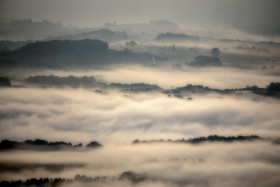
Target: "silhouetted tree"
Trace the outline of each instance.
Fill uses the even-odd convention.
[[[220,50],[219,49],[215,47],[216,48],[212,48],[211,51],[211,56],[213,56],[218,57],[220,54]]]
[[[272,82],[269,86],[268,84],[266,91],[267,89],[266,94],[266,95],[275,96],[276,96],[280,97],[280,83],[274,83]]]
[[[96,141],[93,141],[89,143],[86,147],[91,148],[95,148],[103,146],[102,145]]]

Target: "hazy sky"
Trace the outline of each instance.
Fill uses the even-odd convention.
[[[152,20],[165,19],[179,23],[186,26],[190,25],[207,26],[218,26],[230,28],[235,28],[259,34],[271,35],[279,35],[280,31],[280,10],[280,1],[278,0],[198,0],[0,0],[0,15],[2,19],[10,18],[15,19],[31,18],[37,21],[41,20],[60,21],[66,24],[84,26],[94,26],[101,25],[105,22],[130,23],[137,22],[144,22]]]

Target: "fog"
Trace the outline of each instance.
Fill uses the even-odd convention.
[[[244,69],[229,67],[218,67],[196,68],[184,65],[179,68],[167,64],[159,67],[150,67],[138,65],[126,65],[110,66],[106,68],[93,70],[68,70],[64,71],[57,70],[23,71],[22,69],[20,74],[15,71],[10,74],[14,81],[25,79],[29,76],[44,75],[54,75],[62,77],[66,77],[70,75],[78,77],[89,76],[95,76],[98,80],[110,83],[124,83],[128,84],[133,83],[143,83],[154,84],[166,89],[167,89],[185,86],[188,84],[194,84],[206,86],[213,88],[223,89],[232,88],[242,88],[255,85],[265,88],[269,83],[279,81],[279,68],[277,64],[272,68],[265,70],[261,69],[262,65],[258,65],[255,67],[248,69]],[[22,84],[20,81],[15,84]]]
[[[189,145],[175,144],[128,145],[113,145],[89,152],[23,152],[1,153],[0,162],[17,162],[19,158],[25,163],[82,163],[87,165],[81,168],[72,168],[54,172],[41,168],[33,170],[24,170],[17,172],[5,172],[0,174],[0,178],[11,179],[23,179],[33,177],[57,177],[72,178],[77,174],[83,174],[87,176],[101,176],[116,177],[104,183],[96,182],[96,186],[133,186],[205,186],[235,186],[239,185],[254,186],[277,186],[279,183],[279,161],[278,156],[280,151],[279,146],[275,146],[268,142],[247,142],[249,143],[217,144]],[[134,184],[129,181],[123,180],[115,180],[124,171],[132,171],[145,176],[144,181]],[[82,184],[87,186],[87,183]]]
[[[267,85],[271,82],[276,82],[279,80],[279,76],[271,75],[267,75],[260,71],[256,70],[243,70],[232,68],[191,68],[187,67],[181,71],[175,69],[171,70],[166,68],[162,69],[152,68],[147,68],[139,66],[131,66],[122,68],[118,67],[111,70],[99,71],[93,71],[94,74],[99,75],[103,75],[104,79],[109,82],[121,82],[125,83],[138,82],[143,82],[152,84],[156,84],[164,88],[178,87],[187,85],[188,84],[200,84],[214,88],[220,88],[224,89],[229,88],[236,88],[245,87],[248,85],[257,85],[261,87],[265,87]],[[276,68],[274,71],[278,71]]]
[[[181,99],[174,97],[167,97],[167,95],[159,93],[125,93],[112,91],[102,94],[96,93],[90,90],[57,89],[23,88],[13,88],[9,89],[2,89],[0,94],[1,98],[1,133],[1,137],[16,140],[20,140],[40,138],[52,141],[55,140],[75,142],[75,144],[81,142],[85,144],[92,140],[97,140],[103,143],[113,144],[120,143],[128,143],[135,139],[176,139],[213,134],[228,135],[236,135],[243,134],[248,135],[255,134],[266,137],[278,137],[279,133],[279,105],[277,100],[260,96],[252,96],[248,95],[240,96],[232,96],[211,94],[205,95],[198,95],[188,94],[193,100]]]

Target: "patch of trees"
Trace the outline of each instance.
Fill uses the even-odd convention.
[[[274,83],[272,82],[271,84],[267,86],[266,91],[266,95],[278,97],[280,98],[280,83],[278,82]]]
[[[185,143],[196,144],[206,142],[223,142],[227,143],[239,141],[248,141],[261,140],[262,138],[256,135],[246,136],[240,136],[242,135],[236,136],[230,136],[228,137],[215,135],[211,135],[207,137],[190,138],[189,140],[182,138],[184,139],[170,140],[172,139],[166,140],[161,139],[159,140],[145,140],[141,141],[137,139],[132,142],[132,144],[147,143],[164,143],[168,142],[173,143]]]
[[[199,37],[197,36],[192,36],[184,34],[178,34],[167,32],[168,33],[163,33],[159,34],[156,38],[156,40],[199,40]]]
[[[148,84],[142,83],[123,84],[119,83],[112,83],[108,86],[112,88],[117,88],[122,90],[125,91],[131,91],[135,92],[142,91],[150,91],[161,90],[162,88],[158,87],[160,86]]]
[[[119,180],[128,180],[132,182],[133,183],[137,183],[147,180],[147,176],[142,174],[137,174],[131,171],[125,171],[127,172],[123,172],[119,177]]]
[[[0,182],[0,186],[3,187],[16,187],[39,186],[53,186],[53,187],[62,185],[63,184],[70,183],[73,181],[69,179],[59,178],[43,178],[35,179],[37,178],[32,178],[24,181],[20,180],[14,181],[4,181]]]
[[[212,93],[226,94],[242,92],[249,92],[260,95],[265,96],[269,96],[277,98],[280,98],[280,83],[276,82],[273,82],[265,88],[261,88],[255,85],[253,86],[247,86],[244,88],[221,89],[216,89],[210,88],[206,86],[200,85],[195,85],[189,84],[183,87],[178,87],[174,89],[166,90],[163,91],[163,93],[169,94],[170,97],[173,93],[175,97],[182,98],[182,94],[185,92],[192,93],[202,93],[204,94],[213,92]]]
[[[262,139],[260,137],[256,135],[246,136],[241,136],[241,135],[234,137],[236,136],[231,136],[227,137],[215,135],[211,135],[207,137],[192,138],[194,139],[187,140],[187,142],[195,144],[195,143],[210,142],[226,142],[243,141],[249,141],[258,140]]]
[[[93,141],[91,142],[85,147],[89,148],[93,148],[102,147],[102,145],[96,141]]]
[[[43,139],[27,140],[23,142],[13,141],[5,139],[6,140],[1,140],[0,145],[0,151],[12,150],[16,149],[31,150],[51,150],[70,149],[82,149],[83,147],[84,146],[80,143],[76,145],[72,145],[72,143],[68,142],[69,143],[62,141],[49,142]],[[92,142],[88,144],[85,148],[93,148],[102,147],[102,145],[96,141],[92,141]]]
[[[128,41],[130,42],[125,42],[125,46],[130,48],[133,47],[137,46],[137,43],[134,41]]]
[[[7,172],[14,172],[16,173],[28,170],[36,170],[41,169],[52,172],[59,172],[65,170],[73,169],[78,168],[82,168],[86,166],[86,164],[82,163],[28,163],[20,162],[22,163],[16,162],[0,162],[0,173]]]
[[[213,56],[218,57],[220,54],[220,50],[219,49],[215,47],[216,48],[212,48],[211,51],[211,56]]]
[[[267,88],[261,88],[255,85],[253,86],[246,86],[246,88],[242,88],[228,89],[223,90],[226,92],[243,91],[248,91],[253,93],[256,94],[264,96],[269,96],[271,97],[280,98],[280,83],[278,82],[271,82],[270,84],[265,87]]]
[[[221,66],[222,64],[219,58],[215,56],[210,56],[198,55],[200,56],[196,56],[190,64],[190,66],[198,67],[215,66]]]
[[[171,93],[179,95],[178,94],[185,92],[198,93],[205,93],[212,92],[223,93],[223,91],[218,89],[213,89],[206,86],[205,88],[203,85],[195,85],[189,84],[183,87],[178,87],[174,89],[171,90]]]
[[[256,43],[262,45],[267,45],[273,47],[280,47],[280,42],[266,41],[261,41]]]
[[[173,95],[177,98],[183,98],[183,96],[179,94],[175,94]]]
[[[34,84],[44,86],[51,86],[58,87],[69,86],[73,88],[84,87],[84,88],[101,87],[105,87],[106,85],[105,83],[97,81],[93,76],[75,77],[74,76],[62,77],[51,75],[47,76],[44,75],[40,76],[32,76],[28,77],[25,81],[30,84]]]
[[[268,49],[261,47],[251,46],[251,47],[239,45],[239,46],[233,48],[236,49],[241,50],[245,50],[253,52],[269,52],[269,49]]]
[[[143,83],[136,83],[128,84],[114,83],[108,84],[104,82],[100,81],[98,81],[92,76],[76,77],[74,76],[62,77],[51,75],[47,76],[44,75],[40,76],[31,76],[26,79],[25,82],[29,84],[33,84],[41,86],[58,87],[71,86],[69,87],[76,88],[80,87],[87,88],[97,88],[95,87],[107,89],[108,88],[115,88],[119,89],[123,91],[131,91],[135,92],[144,91],[152,91],[159,90],[163,89],[156,85],[147,84]]]

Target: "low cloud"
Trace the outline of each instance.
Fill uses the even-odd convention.
[[[243,95],[232,96],[226,95],[190,95],[193,100],[181,99],[174,97],[167,97],[167,95],[159,93],[124,93],[113,91],[103,94],[96,93],[89,90],[80,89],[76,90],[72,89],[50,89],[28,88],[13,88],[9,89],[2,89],[0,95],[2,99],[0,110],[1,114],[0,135],[3,138],[18,140],[41,138],[51,141],[69,141],[75,144],[81,142],[85,144],[93,140],[97,140],[103,144],[126,143],[130,142],[135,139],[150,139],[154,138],[158,139],[162,138],[167,139],[187,138],[197,136],[206,136],[211,134],[228,135],[247,135],[256,134],[260,136],[271,137],[278,137],[280,129],[278,112],[279,108],[278,100],[258,96],[254,97]]]
[[[111,67],[103,70],[83,71],[53,71],[29,72],[28,76],[45,75],[67,76],[71,75],[76,76],[89,76],[98,75],[100,79],[104,80],[110,83],[128,83],[128,84],[141,82],[151,84],[155,84],[163,88],[169,89],[172,87],[181,87],[190,84],[195,84],[207,86],[220,89],[233,88],[243,88],[249,85],[249,86],[256,85],[260,87],[265,87],[272,82],[276,82],[279,81],[279,68],[276,63],[274,68],[268,72],[262,71],[260,70],[262,66],[253,69],[242,69],[226,67],[194,68],[187,66],[180,70],[170,69],[170,66],[164,67],[156,67],[154,68],[137,65],[120,65],[116,67]]]
[[[96,186],[110,186],[114,185],[135,186],[187,186],[237,186],[241,185],[252,186],[277,186],[279,183],[279,162],[272,162],[279,154],[280,148],[268,142],[246,142],[248,143],[216,144],[205,144],[197,145],[175,144],[125,145],[113,145],[104,147],[100,149],[88,152],[22,152],[0,153],[0,161],[12,161],[17,162],[19,159],[27,164],[30,163],[58,163],[62,164],[67,163],[81,163],[86,165],[81,168],[69,168],[65,170],[51,171],[45,170],[41,168],[34,170],[27,170],[20,172],[5,172],[0,173],[0,179],[25,179],[31,177],[53,177],[74,178],[75,175],[85,175],[89,177],[102,176],[113,177],[117,178],[123,171],[132,171],[138,174],[144,175],[145,179],[141,182],[135,183],[128,181],[109,180],[105,183],[97,182]]]
[[[25,180],[31,178],[55,178],[59,177],[72,179],[77,175],[85,175],[89,177],[108,176],[107,182],[95,182],[94,185],[102,187],[113,186],[169,186],[173,187],[186,186],[278,186],[280,182],[278,177],[280,173],[279,166],[280,162],[279,158],[280,146],[269,141],[262,141],[227,143],[205,143],[197,145],[168,143],[131,145],[134,139],[146,140],[157,139],[185,139],[213,134],[228,136],[256,134],[264,138],[279,138],[279,100],[268,97],[246,94],[225,95],[219,94],[189,94],[179,98],[156,92],[135,93],[131,92],[121,92],[109,89],[103,93],[98,93],[93,90],[87,89],[53,88],[36,88],[32,87],[20,88],[1,88],[0,97],[0,138],[20,141],[38,138],[45,139],[49,141],[64,141],[76,144],[81,142],[85,145],[94,139],[104,145],[102,148],[85,151],[14,151],[0,152],[0,165],[17,167],[17,165],[21,166],[21,170],[11,170],[5,169],[0,171],[0,180]],[[131,171],[137,174],[145,176],[144,180],[138,183],[128,180],[119,180],[118,178],[124,171]],[[76,186],[82,186],[93,185],[90,183],[75,183],[69,185]],[[189,101],[187,97],[193,98]]]

